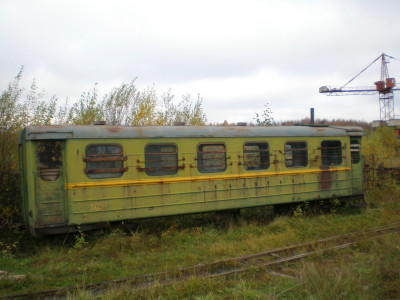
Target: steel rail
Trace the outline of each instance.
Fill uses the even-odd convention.
[[[129,278],[106,281],[74,287],[57,288],[35,292],[10,295],[1,295],[0,299],[45,299],[50,297],[61,298],[68,294],[81,290],[90,290],[93,294],[97,294],[109,287],[125,284],[138,288],[150,287],[154,285],[165,285],[183,281],[192,278],[214,278],[220,276],[226,276],[245,272],[251,269],[262,267],[269,267],[299,260],[311,255],[323,253],[328,251],[344,249],[348,248],[358,242],[375,238],[391,233],[400,232],[400,221],[389,225],[371,228],[363,231],[344,234],[304,243],[268,250],[263,252],[220,260],[213,262],[200,264],[178,269],[142,275]]]

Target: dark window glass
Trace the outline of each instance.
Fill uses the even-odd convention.
[[[197,158],[198,168],[199,172],[205,173],[212,172],[221,172],[225,171],[226,167],[226,150],[224,144],[200,144],[198,147]]]
[[[286,167],[302,167],[307,166],[308,162],[308,159],[307,146],[306,142],[287,142],[285,145],[285,163]]]
[[[85,172],[89,178],[97,179],[104,178],[116,178],[122,176],[123,172],[127,171],[127,168],[123,168],[123,163],[126,159],[126,157],[123,157],[123,151],[121,145],[109,144],[102,144],[100,145],[91,145],[87,146],[86,151],[86,157],[83,159],[86,163],[86,167]]]
[[[177,146],[173,144],[151,144],[145,146],[145,168],[146,174],[154,176],[167,175],[172,175],[177,173],[178,169],[178,157]]]
[[[39,141],[36,148],[37,166],[39,173],[40,178],[45,181],[54,181],[58,179],[60,175],[60,170],[62,165],[62,161],[61,142],[59,141]]]
[[[341,142],[339,141],[323,141],[321,144],[321,151],[322,165],[326,166],[335,165],[340,165],[342,162],[342,151]]]
[[[360,141],[355,140],[351,140],[350,148],[351,154],[351,159],[353,164],[356,164],[360,162],[360,156],[361,158],[360,149],[361,148],[359,142]]]
[[[268,169],[270,164],[269,153],[269,148],[267,143],[256,142],[254,143],[245,143],[244,146],[243,152],[244,168],[247,170],[255,170]]]

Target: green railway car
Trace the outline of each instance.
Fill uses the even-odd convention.
[[[217,126],[125,127],[98,125],[84,126],[29,126],[22,130],[19,136],[20,167],[23,201],[23,214],[27,227],[34,235],[66,232],[78,225],[83,229],[110,222],[164,216],[235,209],[324,199],[362,197],[364,192],[363,165],[360,146],[364,131],[357,127],[286,126],[278,127],[235,126],[231,127]]]

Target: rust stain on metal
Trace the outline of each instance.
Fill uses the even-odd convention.
[[[107,131],[111,133],[119,133],[117,132],[121,131],[121,127],[119,126],[109,126],[105,128],[107,129]]]
[[[137,132],[136,130],[138,137],[143,137],[144,135],[143,136],[143,131],[141,127],[137,127]]]
[[[320,166],[320,168],[322,171],[320,174],[320,185],[322,190],[326,190],[331,188],[332,184],[332,178],[333,172],[328,170],[330,169],[329,166]]]

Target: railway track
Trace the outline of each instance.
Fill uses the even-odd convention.
[[[204,264],[199,264],[184,268],[149,274],[128,278],[102,282],[75,287],[60,288],[56,289],[28,293],[0,296],[0,299],[58,299],[79,290],[89,290],[94,294],[98,294],[111,287],[126,284],[134,288],[141,288],[150,287],[154,285],[166,285],[186,280],[192,278],[212,278],[220,276],[227,276],[245,272],[251,269],[263,267],[266,268],[296,261],[312,255],[329,251],[344,249],[349,247],[361,241],[375,238],[392,233],[400,232],[400,222],[373,228],[363,231],[350,233],[290,246],[270,250],[258,253],[226,259]]]

